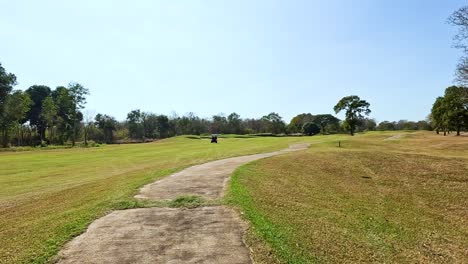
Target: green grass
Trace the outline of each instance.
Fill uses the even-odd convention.
[[[468,263],[468,223],[468,137],[442,137],[428,132],[406,133],[399,139],[384,141],[391,133],[367,133],[341,140],[342,148],[337,148],[335,139],[312,146],[309,150],[270,158],[251,163],[238,169],[231,181],[227,202],[239,206],[243,214],[253,225],[248,239],[254,250],[254,257],[258,263],[333,263],[356,262],[393,263]]]
[[[84,231],[93,220],[115,209],[122,209],[153,206],[163,206],[162,204],[133,200],[133,196],[141,186],[189,166],[221,158],[272,151],[286,148],[288,144],[296,142],[314,142],[339,138],[339,136],[324,137],[238,138],[231,136],[227,138],[220,138],[218,144],[211,144],[205,139],[197,140],[180,137],[144,144],[108,145],[97,148],[81,148],[48,150],[42,151],[38,150],[17,152],[0,152],[0,263],[44,263],[50,261],[64,243]],[[181,201],[173,201],[173,206],[192,206],[202,201],[182,199]]]
[[[189,196],[180,196],[176,198],[168,203],[169,207],[176,208],[195,208],[206,204],[206,200],[201,197],[197,196],[187,195]]]

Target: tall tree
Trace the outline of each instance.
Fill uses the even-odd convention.
[[[72,98],[69,89],[63,86],[59,86],[52,92],[52,96],[54,100],[57,107],[57,116],[56,121],[59,143],[63,144],[70,139],[73,133],[73,121],[71,112],[74,110]]]
[[[43,120],[49,132],[49,141],[52,141],[53,137],[53,129],[57,115],[57,107],[51,95],[49,95],[43,100],[42,104],[42,108],[40,116],[41,120]]]
[[[33,85],[26,90],[26,93],[28,93],[33,103],[31,108],[27,114],[27,118],[32,126],[34,126],[36,130],[39,135],[41,141],[45,139],[46,123],[41,114],[43,107],[43,103],[45,99],[51,94],[51,90],[48,86],[42,85]]]
[[[332,115],[328,114],[319,114],[314,117],[313,122],[317,124],[320,128],[321,133],[324,134],[326,133],[326,130],[327,126],[338,125],[339,125],[340,120]]]
[[[350,133],[353,136],[357,125],[360,119],[364,118],[364,115],[368,115],[372,112],[369,108],[370,104],[366,101],[360,99],[357,95],[348,96],[344,97],[335,105],[334,110],[336,114],[344,110],[346,118],[346,122],[349,127]]]
[[[131,138],[138,139],[142,139],[144,136],[144,130],[142,122],[142,113],[138,108],[137,110],[133,110],[128,113],[127,116],[127,121],[129,132],[130,139]]]
[[[88,146],[88,143],[89,135],[95,124],[94,124],[95,112],[90,110],[85,110],[83,117],[83,130],[84,142],[85,146]]]
[[[269,127],[269,132],[276,134],[284,133],[285,131],[286,126],[282,118],[278,113],[273,112],[263,117],[262,116],[262,120],[267,123],[268,129]]]
[[[158,115],[151,113],[147,112],[143,112],[142,115],[142,120],[144,132],[144,136],[147,138],[151,138],[153,139],[158,137]]]
[[[83,115],[80,111],[84,106],[86,102],[86,95],[89,95],[89,90],[80,84],[78,83],[70,83],[68,86],[69,94],[71,98],[72,108],[71,106],[70,118],[73,122],[73,128],[72,145],[75,146],[77,130],[77,127],[82,119]]]
[[[170,126],[168,117],[164,115],[160,115],[157,117],[158,123],[158,128],[159,136],[160,138],[164,138],[168,137]]]
[[[463,54],[457,67],[457,73],[458,81],[463,84],[468,85],[468,6],[464,6],[459,9],[452,14],[449,18],[449,23],[450,23],[458,27],[458,33],[454,37],[454,46],[462,50]]]
[[[303,128],[303,126],[305,123],[312,122],[315,120],[315,116],[309,113],[303,113],[293,117],[288,126],[288,133],[301,133]]]
[[[98,114],[95,116],[96,125],[103,133],[105,142],[108,143],[112,143],[113,141],[113,133],[116,129],[117,121],[112,117],[108,115]]]
[[[241,134],[242,132],[242,121],[239,114],[238,114],[234,112],[227,116],[228,128],[228,133],[235,134]]]
[[[0,63],[0,116],[4,115],[3,114],[5,102],[7,97],[10,93],[17,82],[16,81],[16,77],[15,75],[11,73],[7,73]]]
[[[468,127],[468,88],[464,87],[451,86],[446,89],[444,98],[446,115],[448,122],[457,132],[458,137],[460,134],[460,130],[464,127]]]
[[[445,106],[444,97],[437,97],[432,107],[430,117],[432,125],[435,129],[437,134],[439,134],[439,131],[442,130],[444,131],[444,136],[446,130],[447,124],[447,120],[445,116],[446,110],[445,111]]]
[[[311,136],[320,133],[320,128],[316,123],[310,122],[308,122],[304,124],[302,129],[304,134]]]
[[[29,110],[32,103],[31,98],[30,100],[29,95],[19,90],[17,90],[10,94],[7,94],[4,101],[3,110],[0,116],[0,126],[2,146],[7,148],[9,140],[10,132],[15,126],[20,125],[25,117],[28,110]]]
[[[216,134],[222,133],[226,133],[226,130],[228,122],[224,114],[221,113],[217,115],[213,115],[212,119],[211,130],[210,132]]]

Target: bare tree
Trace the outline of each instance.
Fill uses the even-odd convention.
[[[449,23],[458,27],[458,33],[453,37],[454,43],[454,47],[462,50],[463,54],[458,65],[457,64],[457,69],[456,74],[458,82],[464,85],[468,85],[468,6],[464,6],[456,11],[449,17],[448,21]]]
[[[89,132],[91,128],[94,124],[94,118],[96,115],[94,110],[92,110],[86,109],[84,113],[84,119],[83,123],[84,123],[83,129],[84,133],[84,141],[86,147],[88,144]]]

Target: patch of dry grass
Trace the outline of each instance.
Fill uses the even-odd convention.
[[[384,141],[389,133],[370,133],[342,141],[343,149],[329,143],[315,145],[307,151],[269,158],[245,166],[238,170],[231,183],[230,201],[240,206],[252,224],[252,233],[267,244],[281,263],[306,263],[317,262],[332,263],[355,262],[400,263],[467,263],[468,257],[468,138],[435,136],[429,133],[408,134],[396,140]],[[266,251],[255,253],[257,259],[264,262]],[[254,241],[255,247],[260,247],[258,241]]]

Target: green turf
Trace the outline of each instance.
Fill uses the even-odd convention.
[[[97,148],[87,148],[40,150],[0,153],[0,263],[43,263],[49,261],[65,242],[84,231],[90,222],[114,209],[122,209],[158,205],[135,201],[132,197],[142,185],[191,165],[222,158],[285,149],[289,143],[300,142],[313,142],[336,139],[336,136],[326,137],[285,137],[239,138],[232,136],[219,139],[219,144],[210,144],[208,139],[191,139],[184,136],[145,144],[108,145]],[[173,207],[201,201],[174,201]]]

